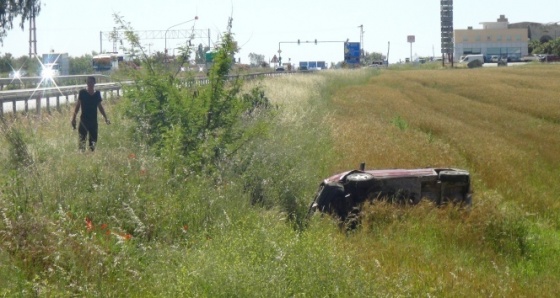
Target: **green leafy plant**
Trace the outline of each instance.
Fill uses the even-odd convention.
[[[177,64],[160,63],[146,56],[140,44],[139,39],[132,30],[120,17],[116,16],[117,21],[125,31],[128,40],[135,53],[141,53],[143,70],[133,72],[134,84],[126,85],[126,101],[124,114],[136,122],[135,136],[165,158],[170,173],[175,174],[203,170],[212,170],[218,162],[237,150],[249,139],[262,134],[265,130],[262,122],[254,127],[251,123],[259,123],[257,117],[262,117],[262,113],[255,113],[255,110],[267,110],[270,106],[262,90],[254,89],[245,94],[242,93],[243,81],[240,76],[230,76],[234,63],[234,55],[237,50],[233,36],[229,29],[224,33],[208,72],[208,85],[197,85],[192,75],[184,74],[179,70],[190,58],[191,49],[187,46],[183,49]]]

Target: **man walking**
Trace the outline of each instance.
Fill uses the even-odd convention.
[[[82,110],[80,117],[80,122],[78,127],[79,137],[79,148],[81,151],[85,151],[85,147],[86,137],[88,137],[88,143],[90,151],[94,151],[98,136],[98,129],[97,112],[98,108],[105,120],[106,124],[110,124],[110,122],[101,103],[102,101],[100,91],[94,89],[96,81],[95,77],[89,76],[87,79],[87,88],[79,91],[79,95],[75,107],[71,122],[74,129],[76,129],[76,116],[80,109]]]

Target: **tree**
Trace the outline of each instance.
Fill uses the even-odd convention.
[[[13,61],[14,59],[11,53],[5,53],[3,57],[0,57],[0,72],[2,73],[6,73],[12,71],[13,65],[14,64]]]
[[[536,48],[540,47],[541,43],[539,40],[530,40],[528,47],[528,51],[529,53],[533,53]]]
[[[250,65],[253,66],[257,66],[262,65],[265,61],[264,55],[260,55],[255,53],[250,53],[248,56],[250,60]]]
[[[372,52],[373,53],[366,52],[364,56],[361,61],[363,65],[369,65],[373,63],[374,62],[380,61],[384,61],[386,58],[382,53]]]
[[[87,54],[80,57],[71,57],[70,56],[69,63],[70,71],[69,69],[70,74],[88,74],[93,72],[92,60],[93,56]]]
[[[197,49],[195,53],[195,63],[198,64],[204,64],[206,61],[205,53],[209,51],[210,49],[210,47],[205,47],[201,44],[199,44]]]
[[[559,38],[548,41],[549,42],[543,43],[542,43],[535,47],[532,52],[534,54],[545,54],[556,55],[560,55],[560,38]]]
[[[20,29],[24,29],[24,22],[29,19],[33,16],[37,16],[40,11],[41,4],[40,0],[0,0],[0,43],[3,43],[3,39],[7,36],[7,30],[13,29],[13,22],[17,17],[21,17],[19,25]]]

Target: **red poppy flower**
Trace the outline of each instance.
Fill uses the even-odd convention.
[[[94,227],[92,222],[90,218],[86,217],[85,220],[86,225],[86,229],[89,233],[90,232],[92,231]]]

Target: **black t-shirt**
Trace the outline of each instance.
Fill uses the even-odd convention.
[[[81,105],[81,116],[80,118],[82,123],[95,124],[97,123],[97,112],[98,106],[102,100],[101,96],[100,91],[95,91],[93,95],[89,94],[89,93],[86,89],[82,89],[79,93],[79,98]]]

